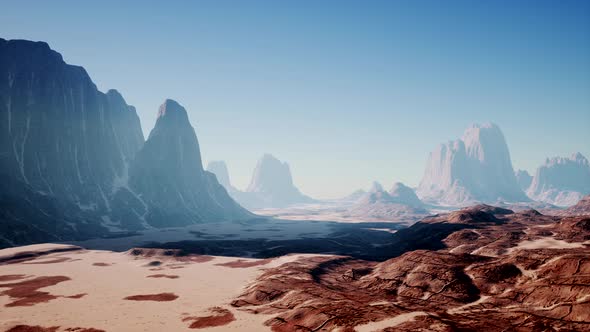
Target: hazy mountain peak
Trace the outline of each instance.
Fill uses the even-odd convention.
[[[162,118],[171,119],[178,121],[184,121],[188,122],[188,117],[186,109],[177,102],[171,99],[166,99],[163,104],[159,107],[158,114],[158,120]]]
[[[258,162],[255,169],[249,186],[246,191],[258,194],[261,201],[261,205],[269,207],[285,206],[291,204],[297,203],[312,202],[310,198],[304,195],[294,186],[289,165],[286,162],[282,162],[270,154],[264,154]]]
[[[389,192],[389,194],[392,200],[393,201],[399,204],[414,206],[422,206],[423,204],[421,200],[418,197],[413,189],[400,182],[395,182]]]
[[[216,161],[210,161],[207,166],[207,170],[215,175],[219,183],[223,186],[228,190],[232,188],[230,180],[227,166],[225,162],[221,160]]]
[[[423,178],[418,189],[420,196],[429,200],[452,205],[460,205],[472,201],[495,202],[499,200],[514,201],[524,201],[529,200],[517,183],[505,138],[498,126],[492,123],[480,124],[474,124],[466,129],[461,139],[441,145],[431,153]]]
[[[374,181],[372,184],[371,188],[370,188],[369,192],[373,193],[376,192],[380,192],[384,191],[383,187],[378,181]]]

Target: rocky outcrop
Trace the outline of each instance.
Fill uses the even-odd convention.
[[[570,206],[576,203],[586,195],[590,194],[590,165],[587,159],[581,153],[576,153],[568,158],[562,157],[556,157],[546,160],[544,164],[538,168],[527,193],[532,199],[559,206]]]
[[[237,189],[231,185],[229,174],[225,161],[212,161],[208,163],[206,170],[211,173],[212,173],[216,176],[217,180],[228,192],[237,191]]]
[[[590,195],[586,195],[588,196],[583,197],[579,202],[572,206],[566,209],[555,212],[553,214],[565,216],[590,216]]]
[[[500,129],[494,124],[472,125],[465,132],[462,139],[439,145],[430,155],[425,172],[417,191],[418,196],[423,200],[433,203],[456,206],[466,205],[476,202],[485,202],[494,203],[500,201],[518,202],[529,200],[517,183],[512,166],[507,144]]]
[[[295,204],[314,202],[311,198],[301,193],[295,186],[293,182],[289,166],[286,162],[282,162],[269,154],[265,154],[258,162],[255,169],[249,186],[246,191],[252,197],[250,202],[245,205],[254,208],[283,207]]]
[[[143,148],[139,151],[130,169],[129,187],[131,191],[137,194],[148,207],[145,216],[145,222],[153,226],[160,227],[184,225],[193,223],[250,218],[250,213],[245,210],[232,200],[225,189],[219,184],[214,174],[203,170],[198,140],[194,130],[189,121],[186,110],[174,100],[167,100],[160,106],[156,124],[145,143]]]
[[[248,312],[269,315],[265,324],[275,331],[312,330],[370,331],[523,331],[586,330],[590,321],[590,262],[589,258],[590,221],[586,218],[559,218],[543,215],[535,211],[514,212],[493,206],[479,205],[451,213],[431,217],[391,236],[392,248],[380,247],[394,257],[381,262],[366,261],[340,256],[305,256],[277,267],[268,269],[237,298],[232,302],[232,306]]]

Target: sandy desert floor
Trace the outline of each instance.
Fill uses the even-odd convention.
[[[0,265],[0,331],[29,331],[18,325],[44,327],[40,331],[180,331],[190,331],[197,327],[212,331],[264,331],[270,329],[262,324],[269,316],[249,314],[236,310],[227,304],[243,290],[247,283],[256,278],[263,270],[297,259],[303,255],[294,255],[273,259],[263,260],[205,256],[173,257],[156,250],[143,252],[133,251],[119,253],[107,251],[88,250],[66,245],[43,244],[0,250],[0,261],[20,256],[25,257],[16,262]],[[34,256],[38,253],[55,252]]]

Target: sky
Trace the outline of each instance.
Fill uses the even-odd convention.
[[[228,166],[232,183],[243,190],[248,184],[257,161],[266,152],[290,164],[295,184],[306,194],[316,198],[338,198],[379,180],[387,189],[396,181],[417,187],[430,151],[438,144],[461,137],[465,128],[472,123],[493,122],[499,125],[507,140],[514,168],[533,172],[548,156],[566,156],[578,151],[590,158],[590,1],[435,1],[305,1],[62,1],[3,0],[0,4],[0,38],[45,41],[69,63],[83,66],[101,91],[114,88],[121,92],[128,104],[136,106],[146,138],[153,127],[159,105],[168,97],[185,106],[200,142],[203,161],[224,160]]]

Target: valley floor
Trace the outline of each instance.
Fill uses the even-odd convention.
[[[382,331],[536,331],[557,330],[582,331],[590,329],[590,216],[565,217],[543,215],[534,210],[518,212],[482,205],[429,217],[406,228],[386,223],[336,224],[305,221],[280,221],[298,230],[286,238],[262,239],[257,237],[226,239],[228,224],[206,229],[184,229],[190,240],[177,241],[182,229],[168,230],[171,242],[135,242],[152,245],[121,251],[101,250],[69,244],[43,244],[0,250],[0,331],[21,332],[180,331],[202,330],[219,331],[337,331],[341,332]],[[259,224],[235,226],[250,229],[246,234],[269,231],[268,220]],[[315,236],[305,235],[309,227],[318,227]]]

